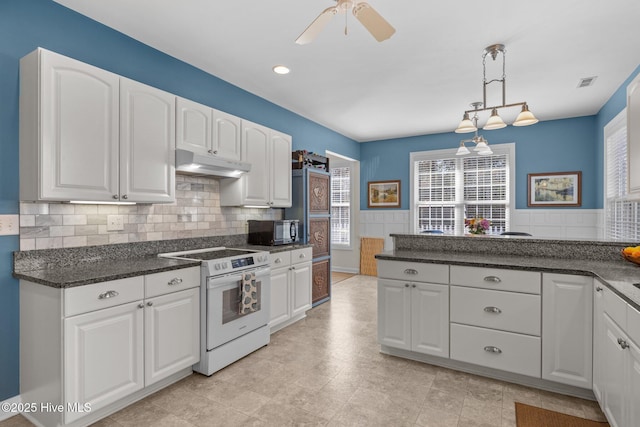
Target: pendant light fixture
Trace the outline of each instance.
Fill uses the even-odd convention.
[[[481,102],[475,102],[470,105],[475,108],[472,110],[474,114],[472,118],[469,119],[468,112],[464,112],[470,124],[474,129],[475,134],[473,138],[460,141],[460,145],[456,153],[457,156],[470,154],[471,152],[464,144],[468,142],[472,142],[476,145],[472,150],[479,155],[491,155],[493,153],[486,139],[478,134],[477,124],[478,118],[477,112],[482,110],[480,107],[484,104]]]
[[[530,111],[526,102],[522,102],[506,104],[506,83],[505,60],[506,51],[504,44],[495,44],[485,48],[482,56],[483,60],[483,102],[479,104],[485,108],[475,108],[464,112],[463,119],[460,124],[455,130],[456,133],[462,133],[477,132],[477,113],[483,111],[491,111],[491,115],[482,129],[487,130],[501,129],[507,126],[497,111],[500,109],[521,106],[521,111],[513,124],[515,126],[527,126],[537,123],[538,119]],[[498,79],[487,80],[486,73],[486,58],[489,54],[494,61],[500,53],[502,56],[502,78]],[[487,86],[495,82],[501,83],[502,89],[502,104],[495,106],[487,106]],[[474,113],[475,121],[470,118],[469,113]],[[474,106],[479,103],[473,103],[472,106]]]

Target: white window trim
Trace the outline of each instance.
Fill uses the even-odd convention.
[[[351,192],[350,209],[350,245],[338,244],[331,242],[332,249],[347,251],[352,250],[359,247],[359,239],[356,231],[359,227],[359,223],[357,221],[359,217],[360,201],[359,193],[360,189],[359,181],[360,179],[360,161],[328,150],[325,150],[325,155],[340,159],[339,165],[344,161],[344,165],[350,167]]]
[[[458,148],[413,152],[410,153],[410,163],[409,167],[410,173],[410,216],[409,227],[410,233],[415,233],[417,212],[416,207],[416,195],[418,191],[417,184],[415,177],[415,162],[422,160],[431,160],[447,158],[457,158],[465,156],[456,156],[457,149]],[[515,189],[516,185],[515,178],[515,171],[516,143],[509,143],[490,145],[494,154],[507,154],[509,161],[508,173],[509,177],[508,184],[509,202],[507,206],[507,218],[513,218],[515,207]],[[456,235],[462,235],[463,233],[457,232]],[[469,154],[468,156],[472,156],[477,154]]]

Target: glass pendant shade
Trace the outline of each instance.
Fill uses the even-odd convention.
[[[483,139],[484,140],[480,140],[476,145],[474,149],[474,151],[480,152],[483,151],[490,150],[485,140]]]
[[[494,108],[489,119],[483,128],[485,130],[492,130],[499,129],[503,128],[507,126],[499,115],[496,108]]]
[[[476,131],[477,129],[476,127],[469,117],[469,113],[464,113],[463,118],[459,125],[455,130],[454,132],[457,133],[467,133]]]
[[[484,150],[478,151],[478,153],[477,154],[482,156],[487,155],[492,155],[493,153],[491,149],[487,146],[488,147]]]
[[[460,146],[456,153],[457,156],[461,155],[465,155],[470,153],[469,149],[465,146],[463,142],[462,143],[461,141]]]
[[[529,110],[527,104],[524,104],[521,111],[512,126],[525,126],[532,125],[538,122],[538,120]]]

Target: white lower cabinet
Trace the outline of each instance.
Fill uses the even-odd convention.
[[[592,389],[593,307],[593,278],[584,276],[543,273],[542,356],[542,378],[549,380],[587,389]]]
[[[279,252],[271,254],[271,276],[270,327],[272,333],[285,327],[305,317],[307,311],[311,308],[312,248],[295,249],[295,250]]]
[[[378,340],[381,345],[443,357],[449,357],[449,286],[440,284],[412,282],[378,278]]]
[[[635,427],[640,419],[640,345],[640,312],[626,303],[611,290],[603,286],[599,286],[600,290],[596,289],[596,300],[601,301],[594,311],[596,335],[594,341],[594,392],[609,423],[613,427]]]
[[[58,289],[23,281],[20,285],[21,303],[21,396],[29,402],[41,402],[63,405],[64,410],[57,413],[45,410],[24,415],[41,425],[86,425],[100,418],[96,413],[105,416],[117,409],[121,402],[138,392],[143,394],[145,389],[187,369],[199,360],[200,319],[199,312],[200,267],[181,269],[64,289]],[[42,348],[46,348],[47,357],[42,357]],[[115,408],[109,412],[109,408],[113,403]]]

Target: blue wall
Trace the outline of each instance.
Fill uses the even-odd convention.
[[[232,85],[48,0],[0,0],[0,214],[15,214],[19,213],[18,196],[18,133],[19,59],[40,46],[167,91],[205,104],[292,135],[294,149],[305,149],[321,153],[326,149],[359,160],[360,145],[354,141]],[[12,278],[12,252],[19,249],[18,236],[0,237],[0,401],[19,394],[18,353],[19,348],[18,281]]]
[[[512,142],[516,142],[516,208],[521,209],[527,208],[527,174],[540,172],[581,171],[583,181],[582,208],[592,209],[601,207],[601,200],[597,192],[597,183],[601,181],[601,173],[597,174],[596,163],[597,159],[595,147],[596,141],[596,115],[578,118],[541,122],[535,125],[521,128],[509,126],[499,130],[480,132],[493,145]],[[367,181],[401,179],[401,209],[409,209],[410,195],[410,171],[409,152],[457,148],[461,139],[468,139],[468,135],[449,133],[369,142],[361,146],[361,209],[367,209]]]

